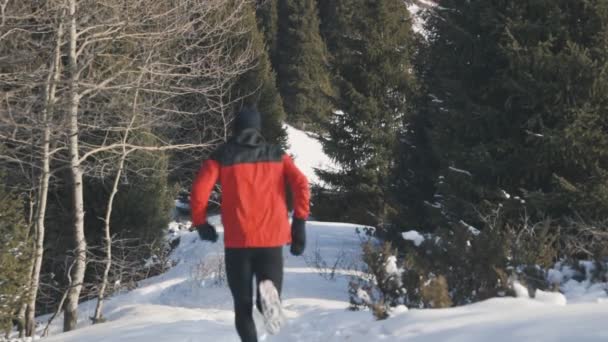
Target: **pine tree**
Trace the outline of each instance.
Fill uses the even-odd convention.
[[[274,69],[276,69],[277,52],[278,22],[278,5],[277,0],[257,0],[256,15],[260,32],[262,32],[269,56]]]
[[[574,2],[563,0],[535,1],[524,5],[512,2],[464,1],[441,1],[430,21],[431,50],[425,81],[433,92],[433,112],[434,143],[442,164],[442,175],[446,177],[439,189],[444,196],[445,212],[450,219],[478,220],[477,207],[505,197],[501,190],[527,199],[528,214],[561,218],[577,214],[590,218],[600,218],[608,212],[607,172],[608,164],[608,146],[605,93],[608,85],[605,71],[607,66],[608,4],[601,1]]]
[[[396,212],[392,220],[392,224],[408,230],[412,227],[422,231],[433,231],[437,222],[437,214],[436,181],[438,174],[439,164],[434,152],[430,135],[431,128],[425,103],[427,90],[420,89],[415,96],[415,103],[409,117],[405,120],[403,128],[399,135],[398,150],[394,175],[393,191],[397,207]],[[394,235],[396,241],[402,242],[401,235]]]
[[[2,265],[0,288],[0,332],[8,332],[12,330],[13,326],[13,319],[17,319],[16,314],[22,304],[26,301],[28,290],[28,277],[24,276],[30,271],[31,250],[31,246],[28,235],[28,229],[24,219],[23,205],[18,198],[6,190],[4,186],[0,186],[0,265]]]
[[[235,48],[251,48],[256,57],[255,60],[255,67],[239,78],[234,87],[232,96],[235,99],[243,98],[239,101],[238,106],[243,106],[256,107],[262,116],[263,123],[262,132],[264,136],[268,141],[285,145],[286,143],[286,134],[282,124],[285,118],[282,101],[276,86],[275,78],[265,45],[263,36],[258,29],[255,14],[255,7],[249,3],[245,8],[246,13],[242,23],[243,27],[248,33],[237,38],[238,41]]]
[[[329,184],[329,190],[341,205],[342,219],[368,224],[385,226],[394,212],[394,202],[391,197],[398,145],[398,138],[403,124],[410,112],[409,99],[414,84],[410,65],[412,34],[407,8],[401,1],[353,1],[332,2],[324,7],[325,22],[324,29],[337,78],[338,90],[337,111],[327,128],[328,136],[324,141],[324,150],[341,165],[341,170],[336,172],[320,172],[321,178]]]
[[[289,122],[300,127],[311,125],[318,128],[326,121],[332,109],[331,99],[334,93],[328,67],[327,51],[319,32],[319,18],[316,0],[289,0],[280,2],[279,13],[278,49],[276,63],[279,87]]]

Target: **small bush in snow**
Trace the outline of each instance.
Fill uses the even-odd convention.
[[[203,259],[195,265],[193,267],[191,271],[191,277],[197,285],[204,286],[210,285],[213,286],[224,286],[227,280],[226,276],[224,256],[221,254],[214,257],[208,257]]]
[[[351,270],[355,268],[355,261],[350,259],[345,250],[341,250],[333,261],[329,262],[324,258],[318,243],[317,243],[312,254],[305,254],[304,259],[307,266],[316,269],[318,274],[325,279],[333,281],[336,279],[337,271],[342,270]]]
[[[443,276],[438,276],[433,275],[427,280],[423,281],[423,284],[420,289],[420,296],[423,303],[425,307],[440,308],[444,308],[451,307],[453,304],[449,294],[447,279]]]
[[[402,275],[404,271],[397,263],[396,253],[390,243],[386,243],[380,246],[374,243],[372,239],[363,243],[363,260],[366,266],[362,276],[353,277],[349,284],[349,290],[351,309],[356,310],[363,308],[367,308],[371,309],[377,319],[382,319],[387,318],[391,307],[393,307],[404,304],[403,297],[405,291],[402,281]]]

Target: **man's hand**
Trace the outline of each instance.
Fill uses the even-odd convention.
[[[293,255],[297,256],[301,255],[304,251],[306,243],[306,237],[305,228],[306,222],[305,220],[294,217],[292,221],[291,230],[291,235],[292,239],[290,251]]]
[[[218,240],[218,235],[214,226],[206,222],[206,223],[195,227],[201,239],[206,241],[210,241],[214,243]]]

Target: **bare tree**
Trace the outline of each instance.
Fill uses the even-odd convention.
[[[102,311],[106,289],[108,285],[109,275],[112,265],[112,247],[111,224],[111,218],[114,200],[115,197],[118,192],[119,185],[125,165],[125,161],[130,153],[135,150],[127,150],[126,145],[129,139],[129,134],[134,124],[137,117],[136,112],[138,107],[139,93],[139,89],[137,89],[134,97],[132,109],[132,117],[128,127],[126,129],[121,141],[122,145],[118,164],[118,168],[116,172],[106,208],[106,213],[104,219],[104,240],[106,251],[105,265],[99,291],[97,303],[94,315],[92,318],[93,323],[95,323],[103,321]],[[138,85],[141,81],[143,74],[141,74],[138,80]]]
[[[106,266],[100,292],[99,303],[94,319],[100,319],[108,273],[111,266],[111,242],[110,221],[113,199],[116,194],[127,156],[136,151],[153,152],[209,148],[213,144],[207,138],[197,141],[181,142],[173,129],[189,122],[199,123],[220,116],[224,125],[207,127],[220,132],[219,142],[226,136],[225,100],[230,83],[252,66],[253,56],[250,49],[242,49],[241,54],[234,54],[230,47],[230,41],[237,35],[244,34],[239,23],[247,1],[229,1],[223,0],[203,1],[181,0],[168,5],[146,0],[133,1],[126,4],[122,1],[104,3],[104,13],[109,14],[98,23],[77,29],[76,0],[70,0],[69,74],[69,110],[70,124],[69,145],[74,197],[74,236],[76,243],[76,263],[72,273],[73,284],[67,296],[64,318],[64,330],[72,330],[76,324],[76,310],[86,263],[86,244],[84,240],[82,183],[84,172],[90,172],[103,178],[109,156],[119,154],[117,170],[105,217]],[[126,98],[135,97],[131,117],[124,114],[125,110],[112,111],[112,105],[99,111],[92,109],[91,102],[98,108],[98,98]],[[184,108],[182,101],[195,97],[203,98],[206,105],[203,111],[191,112]],[[126,47],[124,54],[110,55],[106,50],[116,51],[116,45]],[[129,139],[130,135],[146,135],[145,142]],[[236,4],[226,13],[225,7],[227,3]]]
[[[61,47],[63,40],[63,23],[59,23],[56,40],[54,57],[51,63],[50,71],[44,89],[44,107],[42,110],[42,122],[43,128],[41,166],[41,170],[38,193],[35,228],[35,243],[32,274],[30,284],[30,291],[26,313],[26,336],[33,336],[35,327],[35,315],[36,301],[44,251],[45,221],[49,187],[49,182],[51,175],[51,126],[50,121],[52,120],[57,99],[56,94],[57,85],[61,72]]]
[[[76,260],[71,275],[73,283],[67,292],[64,314],[64,332],[75,329],[77,321],[77,310],[80,293],[84,279],[86,267],[86,241],[84,231],[84,206],[83,183],[83,171],[80,158],[79,137],[79,107],[82,96],[79,92],[79,83],[78,48],[77,4],[77,0],[68,0],[68,70],[69,78],[67,82],[69,88],[68,97],[69,135],[69,145],[70,168],[72,176],[73,204],[74,219],[73,228],[73,236],[76,247],[75,252]]]
[[[33,223],[36,248],[30,281],[32,292],[28,299],[27,314],[27,335],[33,334],[35,309],[43,257],[45,222],[49,184],[55,172],[70,169],[73,218],[74,262],[70,270],[70,285],[65,296],[64,330],[73,330],[77,323],[77,310],[87,266],[87,244],[84,233],[84,183],[88,177],[109,178],[113,175],[113,184],[104,218],[105,266],[95,318],[100,319],[112,260],[111,219],[113,202],[124,174],[140,172],[133,166],[129,167],[128,158],[136,152],[161,153],[176,151],[199,153],[226,139],[229,121],[230,89],[237,78],[252,67],[255,59],[252,49],[241,44],[235,53],[236,39],[248,32],[241,20],[250,0],[176,0],[169,3],[150,0],[110,0],[102,2],[90,0],[53,0],[41,4],[35,1],[0,0],[0,42],[8,42],[14,46],[25,35],[31,51],[40,51],[36,61],[25,58],[19,61],[24,68],[0,76],[0,87],[3,91],[0,136],[8,151],[0,153],[0,159],[9,168],[18,167],[30,182],[28,190],[36,195]],[[8,43],[0,62],[14,63],[11,47]],[[12,110],[17,102],[20,110]]]
[[[29,198],[29,218],[34,242],[31,268],[27,278],[29,294],[26,302],[19,311],[19,317],[24,323],[20,330],[20,335],[32,335],[35,327],[34,319],[44,248],[46,206],[51,174],[51,161],[53,152],[54,130],[53,126],[55,106],[57,101],[57,89],[61,73],[61,50],[64,29],[58,13],[59,7],[38,4],[31,6],[17,1],[5,0],[0,3],[0,41],[3,46],[0,59],[5,73],[0,74],[0,86],[4,90],[0,115],[0,137],[6,147],[0,157],[0,161],[13,166],[27,181],[14,183],[13,187],[17,190],[27,193]]]

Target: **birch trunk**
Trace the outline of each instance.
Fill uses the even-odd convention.
[[[36,304],[37,297],[44,251],[45,222],[49,184],[51,173],[50,166],[51,122],[54,112],[54,107],[56,103],[56,89],[60,76],[61,48],[63,37],[63,23],[60,23],[57,31],[56,44],[54,52],[53,60],[44,89],[45,107],[42,112],[42,122],[44,126],[42,146],[41,171],[39,184],[35,222],[35,241],[33,263],[31,275],[27,305],[25,312],[25,332],[26,336],[34,336],[36,326],[35,322]]]
[[[69,72],[69,141],[70,167],[72,176],[74,221],[73,226],[73,237],[75,245],[75,261],[72,273],[72,283],[68,291],[64,315],[64,331],[70,331],[76,328],[78,318],[77,313],[79,299],[83,284],[86,266],[86,252],[87,248],[84,231],[84,208],[83,185],[83,172],[80,160],[79,149],[79,117],[78,117],[80,98],[78,83],[77,45],[76,0],[68,0],[69,40],[68,64]]]
[[[137,107],[139,96],[139,88],[135,93],[135,94],[132,106],[132,116],[129,125],[124,134],[121,140],[122,145],[122,152],[120,158],[117,172],[114,181],[111,193],[109,197],[104,222],[104,240],[106,248],[106,259],[102,282],[99,290],[97,303],[95,313],[92,319],[94,324],[103,321],[102,311],[105,297],[105,292],[107,287],[109,274],[112,264],[112,256],[111,217],[114,199],[118,191],[118,188],[123,171],[125,162],[128,155],[132,150],[127,151],[126,147],[129,137],[129,135],[137,117]],[[142,80],[143,73],[139,75],[137,82],[138,88]]]
[[[92,319],[95,324],[103,321],[102,314],[102,310],[104,302],[104,297],[108,282],[108,278],[112,263],[111,264],[112,256],[112,240],[110,226],[110,220],[113,206],[113,202],[118,189],[127,153],[123,146],[123,152],[121,156],[117,173],[115,177],[112,190],[108,201],[106,213],[104,220],[105,220],[104,227],[104,241],[106,249],[106,254],[105,267],[102,282],[99,290],[97,303],[94,315]]]

